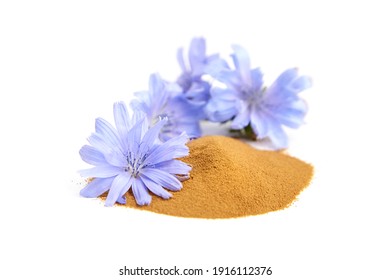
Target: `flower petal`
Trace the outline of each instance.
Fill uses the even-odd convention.
[[[189,154],[189,148],[185,144],[189,141],[188,137],[186,133],[182,133],[181,135],[170,139],[161,145],[155,148],[146,158],[143,163],[144,166],[150,165],[169,160],[186,156]]]
[[[119,146],[112,146],[112,144],[106,141],[106,140],[103,135],[95,133],[93,133],[88,139],[92,146],[94,147],[103,154],[106,161],[106,162],[110,164],[118,167],[122,167],[126,165],[127,163],[124,155]]]
[[[296,92],[300,92],[311,87],[312,85],[312,81],[310,77],[306,76],[300,76],[291,83],[290,87]]]
[[[151,202],[152,197],[150,195],[146,187],[142,181],[141,179],[137,178],[135,179],[134,180],[132,186],[132,191],[135,198],[137,204],[141,206],[145,205],[149,205]]]
[[[128,110],[124,102],[118,102],[114,104],[114,117],[115,123],[120,139],[122,139],[123,143],[127,144],[127,135],[129,131],[131,128],[130,118]]]
[[[206,57],[206,43],[204,38],[193,38],[190,44],[189,55],[189,60],[191,68],[192,76],[196,76],[194,77],[201,76],[204,72],[204,68]]]
[[[170,174],[161,170],[154,168],[145,168],[140,171],[141,177],[146,177],[167,189],[174,191],[178,191],[182,188],[182,184],[181,183],[177,178]]]
[[[155,165],[155,168],[162,171],[172,174],[177,175],[181,175],[188,174],[191,170],[192,169],[190,166],[183,162],[179,160],[168,160],[170,161],[161,162]]]
[[[103,135],[95,133],[92,133],[90,137],[87,139],[91,146],[100,152],[104,155],[110,153],[113,149],[117,149],[119,147],[115,147],[113,146],[108,142],[106,142],[106,140]]]
[[[251,87],[252,83],[251,84],[251,79],[250,60],[249,55],[246,50],[242,47],[238,45],[232,45],[232,48],[234,52],[231,56],[233,59],[236,69],[240,75],[242,81],[246,86]]]
[[[147,114],[149,114],[149,110],[151,101],[150,100],[150,96],[149,91],[138,91],[140,92],[135,92],[134,95],[137,99],[132,100],[130,103],[131,107],[133,111],[138,110],[140,110],[146,113]]]
[[[226,86],[231,87],[237,90],[240,90],[242,82],[241,82],[239,74],[235,71],[228,69],[223,69],[220,71],[215,72],[213,77],[219,81],[225,84]]]
[[[279,76],[276,80],[275,83],[281,86],[285,86],[285,85],[290,83],[294,80],[295,80],[298,75],[298,69],[296,68],[291,68],[286,70],[281,74]]]
[[[250,124],[252,128],[258,139],[261,139],[266,137],[268,132],[268,128],[266,116],[259,110],[258,111],[254,110],[250,113]]]
[[[112,183],[108,194],[105,202],[105,206],[113,206],[117,200],[121,197],[124,189],[128,190],[131,186],[131,180],[132,178],[129,173],[125,172],[122,172],[115,177]]]
[[[119,167],[124,167],[128,165],[127,160],[123,153],[115,150],[111,150],[111,151],[105,154],[105,158],[108,163],[114,166]]]
[[[120,196],[116,202],[123,205],[124,204],[126,204],[126,197],[122,196]]]
[[[148,189],[156,195],[163,198],[164,199],[168,199],[172,197],[172,194],[168,192],[162,187],[158,184],[151,180],[147,177],[143,176],[143,178],[141,175],[141,179],[144,184],[146,187]]]
[[[80,191],[80,195],[84,197],[91,198],[95,198],[101,195],[110,189],[111,184],[114,179],[114,177],[110,177],[108,178],[95,178],[89,183]]]
[[[154,144],[157,139],[160,132],[162,128],[167,122],[167,118],[161,119],[158,123],[148,130],[142,139],[139,151],[139,154],[142,155],[146,153],[152,148]]]
[[[143,118],[136,123],[129,132],[127,137],[128,141],[129,150],[131,153],[132,158],[131,159],[132,161],[139,156],[139,151],[141,140],[143,135],[142,135],[145,129],[145,123],[147,122],[146,118]]]
[[[209,75],[213,77],[217,77],[221,71],[228,70],[229,70],[229,67],[227,63],[224,59],[219,58],[219,56],[217,56],[214,58],[209,57],[207,65],[204,68],[204,73]]]
[[[107,162],[103,155],[100,151],[93,147],[88,145],[84,145],[80,150],[79,153],[82,159],[83,160],[87,163],[91,164],[92,165],[102,165],[107,164]]]
[[[194,122],[186,123],[185,120],[180,121],[182,122],[178,122],[176,126],[177,128],[175,135],[175,137],[179,136],[182,132],[186,132],[187,136],[189,139],[196,138],[200,137],[202,135],[202,131],[199,122]]]
[[[303,124],[304,122],[304,118],[308,110],[308,107],[305,101],[301,99],[299,99],[295,101],[280,107],[271,114],[280,122],[284,125],[285,125],[292,128],[297,128]]]
[[[102,178],[106,178],[115,176],[123,172],[123,168],[117,167],[110,165],[101,165],[88,169],[80,170],[79,172],[82,177]]]
[[[263,85],[263,74],[259,68],[256,68],[251,70],[251,74],[252,88],[254,92],[261,92]]]
[[[154,73],[149,76],[149,90],[154,97],[158,97],[165,87],[165,84],[163,80],[159,74],[158,73]],[[153,103],[153,100],[152,101]]]
[[[182,71],[183,72],[187,72],[187,70],[184,60],[183,48],[179,48],[177,51],[176,56],[179,64]]]
[[[231,125],[231,128],[234,129],[242,129],[248,125],[250,121],[250,112],[247,104],[243,103],[245,102],[240,102],[241,104],[239,111],[238,109],[238,114],[235,116]]]
[[[101,118],[97,118],[95,122],[95,129],[97,133],[104,136],[108,143],[109,142],[112,146],[120,148],[118,147],[124,148],[121,142],[117,132],[111,124],[105,120]]]
[[[229,101],[231,100],[214,99],[212,98],[208,103],[205,108],[205,111],[207,116],[210,121],[217,122],[223,122],[228,121],[232,118],[237,114],[236,101],[234,100]]]
[[[269,137],[276,149],[282,149],[287,147],[288,145],[288,139],[286,134],[282,128],[280,122],[279,124],[275,118],[269,117],[268,120],[269,125],[268,134],[267,136]]]
[[[212,98],[219,100],[233,101],[237,100],[238,93],[237,92],[237,91],[231,88],[225,88],[215,87],[210,91]]]
[[[190,47],[189,51],[190,61],[195,59],[196,61],[203,60],[205,59],[206,49],[206,43],[204,38],[200,37],[196,38],[194,38],[191,40]]]
[[[162,113],[164,107],[165,107],[168,100],[170,96],[170,91],[166,89],[167,85],[167,84],[158,73],[155,73],[150,75],[149,80],[149,96],[150,102],[148,105],[150,114],[152,114],[148,118],[153,119]]]
[[[206,102],[201,102],[191,101],[186,98],[183,94],[181,94],[170,99],[168,105],[173,111],[174,109],[174,120],[177,124],[178,123],[182,122],[183,118],[187,118],[185,119],[190,120],[192,120],[186,123],[192,122],[190,123],[198,122],[203,116],[203,111],[205,103]]]
[[[191,86],[189,87],[185,93],[185,95],[186,99],[191,101],[194,102],[199,102],[203,105],[209,100],[210,96],[210,84],[206,82],[200,81],[202,82],[192,82]]]

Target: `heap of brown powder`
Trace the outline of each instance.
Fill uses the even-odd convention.
[[[297,196],[310,182],[313,171],[312,166],[300,160],[279,152],[257,150],[238,140],[222,136],[207,136],[191,141],[188,145],[190,149],[190,155],[182,160],[193,166],[190,179],[184,182],[182,190],[175,193],[168,201],[154,195],[150,206],[137,206],[131,193],[127,193],[127,202],[125,206],[174,216],[204,218],[228,218],[261,214],[286,208],[295,200]]]

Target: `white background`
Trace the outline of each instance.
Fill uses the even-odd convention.
[[[200,268],[211,269],[215,266],[271,266],[274,273],[268,279],[389,279],[389,154],[389,31],[389,10],[383,1],[197,1],[0,1],[0,158],[1,163],[0,242],[0,279],[127,279],[118,275],[118,270],[124,266]],[[315,87],[301,94],[311,106],[305,127],[291,133],[291,154],[315,165],[315,177],[311,185],[290,209],[260,216],[226,220],[185,219],[117,207],[106,208],[99,201],[80,198],[78,192],[83,186],[76,170],[86,167],[79,157],[78,151],[94,128],[94,119],[100,116],[112,121],[112,104],[119,100],[130,101],[132,92],[147,88],[148,74],[157,71],[167,79],[175,79],[180,70],[175,59],[176,48],[187,45],[193,36],[206,36],[209,51],[229,56],[231,43],[240,43],[250,52],[253,67],[262,66],[268,84],[285,68],[298,66],[302,73],[312,75]],[[171,279],[227,279],[210,275],[201,277],[175,277]]]

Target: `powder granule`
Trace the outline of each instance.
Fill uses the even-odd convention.
[[[137,206],[131,193],[127,194],[127,202],[125,206],[174,216],[202,218],[228,218],[261,214],[286,208],[295,200],[297,196],[310,182],[313,172],[312,166],[298,159],[279,152],[256,150],[249,145],[235,139],[223,136],[207,136],[191,141],[188,145],[190,149],[190,155],[182,160],[193,167],[189,180],[183,182],[183,190],[173,193],[173,197],[166,201],[154,195],[150,206]]]

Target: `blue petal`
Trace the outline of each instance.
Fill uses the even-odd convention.
[[[148,152],[153,146],[155,142],[158,138],[158,136],[163,126],[167,123],[167,118],[160,120],[158,123],[148,130],[142,139],[141,144],[139,150],[139,154],[142,155]]]
[[[179,160],[168,160],[170,161],[161,162],[155,165],[154,168],[174,175],[184,175],[188,174],[191,170],[192,169],[190,166],[183,162]]]
[[[88,140],[91,144],[91,145],[101,152],[104,156],[106,161],[112,165],[116,166],[121,167],[126,165],[125,157],[123,156],[123,152],[121,152],[120,148],[116,146],[112,146],[111,142],[106,142],[106,140],[103,135],[102,135],[94,133],[88,138]]]
[[[186,156],[189,154],[189,148],[185,145],[188,141],[188,136],[183,132],[180,136],[172,138],[156,148],[148,157],[144,160],[143,165],[147,165],[156,164],[165,161]]]
[[[107,153],[104,155],[107,162],[112,165],[118,167],[123,167],[127,166],[128,163],[126,158],[124,154],[121,152],[114,150],[112,150],[108,153]]]
[[[261,138],[269,137],[275,148],[278,149],[286,148],[288,143],[287,136],[283,130],[280,123],[274,116],[269,113],[262,111],[253,111],[251,115],[251,125],[253,129],[256,134],[258,139],[263,139]]]
[[[181,122],[177,124],[177,133],[175,134],[176,136],[180,135],[180,132],[186,132],[188,138],[197,138],[201,136],[202,135],[202,131],[199,122],[193,122],[189,123]]]
[[[179,64],[182,71],[183,72],[187,72],[187,70],[184,60],[183,48],[179,48],[177,51],[177,52],[176,56]]]
[[[210,63],[220,59],[220,58],[219,54],[214,54],[207,56],[205,59],[206,63]]]
[[[266,104],[279,106],[279,104],[283,104],[294,101],[299,99],[297,94],[311,85],[311,81],[307,76],[298,77],[298,71],[295,67],[287,70],[283,72],[269,88],[264,92],[263,97]]]
[[[168,199],[172,197],[172,194],[168,192],[162,187],[158,184],[146,177],[142,177],[141,175],[141,179],[144,184],[146,187],[148,189],[156,195],[163,198],[164,199]]]
[[[232,129],[242,129],[248,125],[250,121],[250,112],[247,104],[242,104],[244,102],[241,102],[241,105],[236,116],[235,116],[231,126]]]
[[[126,197],[122,196],[123,197],[120,196],[116,202],[120,204],[126,204]]]
[[[142,134],[145,128],[146,118],[145,118],[138,121],[129,132],[128,135],[128,141],[129,151],[131,152],[132,160],[134,160],[134,157],[138,157],[139,155],[139,149],[141,141],[141,140],[143,136]]]
[[[282,128],[280,123],[275,119],[269,116],[268,119],[269,127],[267,136],[269,137],[276,149],[282,149],[287,147],[288,145],[288,139],[286,134]]]
[[[123,168],[117,167],[110,165],[101,165],[88,169],[80,170],[79,172],[82,177],[101,178],[106,178],[115,176],[122,172],[123,172]]]
[[[182,132],[179,136],[175,137],[164,143],[155,150],[156,153],[159,150],[163,151],[165,149],[170,147],[174,147],[188,149],[188,148],[186,145],[186,144],[189,140],[188,135],[184,132]]]
[[[301,76],[299,77],[291,83],[291,88],[296,92],[300,92],[311,87],[312,85],[312,81],[310,77],[306,76]]]
[[[90,137],[87,139],[91,146],[100,152],[104,155],[109,153],[114,149],[120,148],[118,147],[113,146],[108,142],[106,142],[106,140],[103,135],[95,133],[92,133]]]
[[[258,111],[252,110],[250,114],[250,124],[252,128],[258,139],[261,139],[266,137],[268,132],[267,118],[266,117],[261,111]]]
[[[131,107],[133,110],[138,109],[139,109],[143,111],[147,114],[150,113],[145,110],[149,109],[151,101],[150,98],[150,92],[148,91],[138,91],[140,92],[135,92],[134,95],[137,99],[132,100],[130,104],[131,104]]]
[[[174,82],[165,82],[165,86],[164,90],[167,91],[167,96],[169,101],[169,97],[174,97],[180,95],[182,95],[183,91],[180,85]]]
[[[248,54],[246,50],[240,46],[238,45],[232,45],[232,48],[234,52],[235,53],[231,55],[233,59],[235,66],[237,70],[240,75],[241,79],[245,85],[250,87],[252,85],[251,80],[250,59]]]
[[[206,43],[204,38],[200,37],[198,38],[194,38],[191,40],[189,52],[190,60],[191,63],[191,59],[195,59],[199,61],[199,60],[203,60],[205,59],[206,47]]]
[[[212,87],[211,94],[212,98],[215,99],[222,100],[233,101],[237,100],[238,95],[237,91],[231,88],[224,88],[214,87],[213,89]]]
[[[251,72],[252,88],[254,92],[261,92],[263,85],[263,74],[259,68],[254,68],[256,69],[252,69]]]
[[[130,106],[133,111],[134,112],[138,112],[140,111],[144,113],[147,117],[149,122],[151,123],[153,118],[150,105],[149,106],[150,102],[148,101],[149,97],[149,92],[138,92],[134,94],[139,99],[134,99],[130,102]]]
[[[191,86],[192,82],[193,82],[191,74],[187,72],[183,72],[179,77],[176,82],[181,88],[183,92],[187,92]]]
[[[101,195],[107,191],[108,191],[114,178],[115,177],[112,177],[108,178],[96,178],[94,179],[89,183],[80,191],[80,195],[84,197],[91,198],[95,198]]]
[[[218,57],[219,58],[217,58],[210,60],[204,68],[204,73],[209,75],[213,77],[217,77],[220,76],[221,71],[225,71],[228,70],[229,72],[229,67],[226,61],[225,60]]]
[[[169,118],[167,126],[164,127],[161,135],[163,139],[165,135],[166,136],[178,136],[183,132],[187,132],[187,135],[191,137],[199,137],[201,134],[199,120],[205,118],[204,107],[205,103],[190,101],[182,95],[172,98],[168,104],[169,109],[167,110],[172,110],[174,112],[173,117]]]
[[[201,81],[202,82],[193,82],[190,87],[189,87],[185,93],[186,99],[188,99],[195,102],[205,102],[201,105],[203,105],[209,100],[210,96],[210,87],[209,83]]]
[[[158,73],[150,74],[149,81],[149,88],[148,92],[141,94],[136,95],[139,99],[139,103],[135,102],[132,102],[132,107],[137,108],[141,110],[146,114],[149,121],[152,122],[155,118],[164,113],[165,108],[170,96],[176,94],[177,91],[181,93],[181,89],[178,85],[165,82]]]
[[[276,79],[275,83],[281,86],[286,86],[284,85],[288,84],[295,79],[298,75],[298,69],[296,68],[292,68],[285,70],[282,74],[281,73],[277,79]]]
[[[285,105],[284,104],[274,111],[272,113],[273,116],[278,119],[278,121],[282,123],[282,124],[292,128],[297,128],[304,123],[304,118],[308,110],[308,109],[307,105],[305,101],[301,99],[295,101]]]
[[[132,187],[132,191],[135,198],[137,204],[141,206],[145,205],[149,205],[151,203],[151,199],[152,199],[146,187],[140,178],[136,178],[133,182]]]
[[[165,88],[165,84],[163,80],[159,74],[158,73],[154,73],[150,75],[149,80],[149,91],[150,91],[152,96],[157,97],[159,96],[164,89]],[[152,101],[153,103],[153,100]]]
[[[141,170],[141,177],[146,177],[151,180],[167,189],[174,191],[178,191],[182,188],[182,184],[181,183],[177,178],[170,174],[161,170],[154,168],[145,168]]]
[[[93,165],[102,165],[107,164],[107,162],[103,155],[100,151],[95,148],[88,145],[84,145],[80,150],[79,153],[81,157],[85,162],[90,164]]]
[[[105,206],[113,206],[118,199],[123,195],[125,189],[127,192],[131,186],[131,178],[130,174],[126,172],[122,172],[115,177],[112,183],[108,194],[105,202]]]
[[[112,125],[103,119],[101,118],[97,118],[95,122],[95,129],[97,133],[103,136],[104,136],[105,140],[111,144],[111,146],[121,148],[124,150],[126,148],[121,141],[116,131]]]
[[[214,99],[212,98],[206,106],[205,109],[206,114],[209,120],[215,122],[223,122],[228,121],[234,117],[237,114],[236,101],[234,100],[231,101],[219,99]]]
[[[192,120],[192,122],[198,122],[202,117],[203,112],[204,102],[200,102],[190,101],[183,95],[173,97],[168,104],[168,106],[174,113],[175,121],[180,121],[183,117]]]
[[[242,88],[242,83],[238,74],[236,71],[228,70],[224,69],[226,70],[221,70],[220,72],[216,73],[215,74],[214,78],[221,82],[225,84],[226,86],[235,88],[236,90],[240,90],[241,86]]]
[[[150,111],[152,115],[153,116],[150,116],[152,119],[156,117],[160,114],[161,114],[163,108],[165,107],[168,100],[170,96],[170,92],[167,88],[167,83],[163,80],[159,74],[155,73],[155,74],[150,75],[149,84]]]
[[[129,113],[126,106],[124,102],[119,102],[114,104],[114,117],[115,123],[120,139],[122,139],[123,143],[127,143],[127,135],[129,131],[131,128],[130,118]]]
[[[189,52],[189,60],[192,71],[192,75],[195,76],[199,76],[203,74],[205,61],[206,57],[206,43],[204,38],[193,38],[191,42]]]

